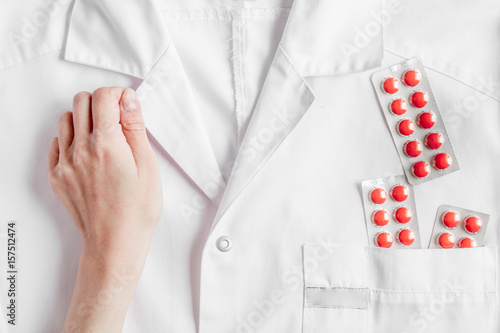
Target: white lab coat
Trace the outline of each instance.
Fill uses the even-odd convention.
[[[364,0],[354,1],[326,0],[163,1],[59,0],[39,2],[5,3],[0,18],[0,70],[0,224],[2,234],[9,219],[18,221],[18,267],[17,326],[7,325],[8,332],[55,332],[61,329],[74,285],[81,245],[79,234],[69,215],[48,186],[46,160],[48,142],[56,133],[58,115],[71,108],[72,96],[82,90],[92,91],[101,86],[123,86],[137,88],[145,115],[146,124],[160,164],[164,196],[164,213],[157,228],[146,266],[127,315],[123,332],[254,332],[291,333],[352,332],[359,333],[400,332],[497,332],[500,201],[500,9],[498,0],[455,1]],[[374,71],[416,56],[423,60],[462,170],[414,187],[423,249],[403,250],[373,248],[366,232],[360,184],[364,180],[404,173],[369,79]],[[426,250],[438,206],[445,203],[491,214],[485,247],[473,249]],[[2,290],[0,301],[5,312],[6,295]],[[3,244],[0,259],[6,261]]]

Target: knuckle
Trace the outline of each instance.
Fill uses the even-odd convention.
[[[73,113],[69,111],[62,113],[59,119],[59,124],[62,125],[66,125],[71,118],[72,120]]]
[[[143,120],[141,119],[129,119],[125,121],[122,121],[122,124],[121,122],[123,129],[125,129],[127,131],[140,132],[145,131],[145,124]]]
[[[84,101],[86,101],[90,98],[91,94],[89,92],[85,91],[81,91],[74,96],[73,101],[74,104],[79,104]]]
[[[89,149],[88,144],[84,141],[80,141],[75,143],[74,148],[73,157],[73,161],[76,165],[80,165],[84,163],[85,159],[87,159],[89,155]]]
[[[92,94],[92,98],[96,101],[101,101],[106,99],[109,98],[110,94],[110,89],[105,87],[103,87],[96,89]]]
[[[107,153],[109,149],[107,141],[104,134],[100,131],[95,131],[92,136],[90,141],[91,143],[91,150],[94,156],[98,158],[103,158]]]
[[[62,163],[55,168],[52,173],[51,178],[56,188],[57,187],[62,183],[64,183],[69,177],[70,179],[71,171],[71,167],[65,163]]]
[[[57,174],[56,169],[50,169],[49,172],[49,183],[51,187],[54,191],[57,190],[58,186],[58,178]]]

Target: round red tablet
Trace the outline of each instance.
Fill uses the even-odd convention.
[[[441,147],[444,142],[444,138],[440,133],[434,132],[432,133],[430,133],[425,137],[424,142],[426,146],[430,149],[437,149]]]
[[[411,120],[407,119],[403,119],[399,121],[396,126],[396,129],[399,134],[403,136],[409,136],[414,133],[415,127],[414,123]]]
[[[391,190],[391,196],[395,201],[402,202],[406,200],[408,198],[409,194],[409,188],[404,185],[395,185]]]
[[[476,234],[477,233],[481,230],[482,224],[482,223],[481,219],[477,216],[470,216],[465,219],[464,226],[466,231],[472,234]]]
[[[400,85],[400,81],[393,77],[389,77],[384,80],[382,84],[382,90],[387,93],[389,94],[393,94],[399,91]]]
[[[410,97],[410,101],[413,106],[417,108],[422,108],[426,106],[428,101],[429,101],[429,97],[427,93],[421,91],[417,91],[413,93],[412,93]]]
[[[438,244],[441,248],[448,249],[453,247],[455,243],[455,238],[453,234],[452,233],[444,232],[445,233],[441,233],[438,237]]]
[[[429,111],[425,111],[420,113],[417,117],[417,122],[419,126],[425,129],[429,129],[433,127],[435,125],[436,121],[436,115],[433,113]]]
[[[417,157],[421,154],[423,150],[423,146],[422,145],[419,141],[415,140],[411,140],[406,142],[403,148],[404,153],[409,157]]]
[[[384,231],[376,234],[375,239],[375,244],[379,247],[385,248],[389,248],[392,246],[393,242],[393,237],[390,232]]]
[[[386,201],[387,197],[387,195],[386,191],[382,188],[376,188],[372,190],[371,190],[369,195],[372,202],[376,204],[382,204]]]
[[[394,217],[397,222],[404,224],[410,222],[411,218],[412,218],[412,214],[411,210],[407,207],[403,206],[399,207],[398,207],[394,213]]]
[[[428,176],[430,172],[430,168],[429,164],[423,161],[418,161],[412,165],[411,170],[413,175],[418,178],[424,178]]]
[[[447,228],[453,229],[453,228],[457,227],[460,222],[460,214],[454,211],[446,211],[442,216],[441,220],[444,226]]]
[[[415,239],[415,234],[413,230],[408,228],[403,228],[405,229],[401,229],[397,234],[396,238],[400,244],[407,246],[412,245]]]
[[[440,170],[444,170],[451,166],[452,162],[452,160],[450,156],[444,153],[440,153],[436,155],[435,155],[433,159],[433,166],[438,169]]]
[[[380,226],[384,226],[388,224],[390,219],[390,213],[385,210],[376,210],[372,215],[372,221],[375,225]]]
[[[459,241],[458,246],[460,248],[473,248],[477,247],[477,243],[476,240],[470,237],[464,237]]]
[[[389,108],[390,112],[396,115],[402,115],[406,112],[408,107],[407,102],[403,99],[399,98],[392,101]]]
[[[407,86],[414,87],[418,85],[420,83],[421,79],[421,75],[419,71],[417,70],[407,70],[403,75],[403,81]]]

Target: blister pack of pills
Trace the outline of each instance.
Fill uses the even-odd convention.
[[[489,215],[487,214],[448,205],[442,205],[438,208],[429,248],[441,248],[445,249],[452,248],[468,248],[481,247],[485,245],[485,235],[489,219]]]
[[[390,177],[364,181],[362,183],[362,189],[365,217],[370,246],[389,248],[421,248],[421,244],[413,190],[412,185],[408,183],[404,176],[392,176]]]
[[[459,165],[457,161],[423,66],[419,58],[414,58],[378,72],[371,77],[384,115],[388,125],[409,183],[416,185],[453,172],[459,170]]]

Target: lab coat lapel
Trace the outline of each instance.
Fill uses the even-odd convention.
[[[200,116],[188,81],[181,62],[163,21],[161,10],[153,0],[145,1],[123,0],[118,4],[110,0],[75,0],[66,42],[65,60],[124,73],[144,80],[137,90],[142,105],[147,129],[175,161],[189,178],[218,206],[221,199],[225,184]]]
[[[189,83],[173,43],[168,49],[148,76],[137,90],[144,113],[145,121],[148,129],[180,167],[184,170],[204,193],[218,206],[225,188],[225,183],[215,157],[196,105]]]
[[[272,64],[268,73],[260,96],[236,159],[223,199],[213,226],[222,216],[236,198],[251,180],[271,157],[283,141],[298,123],[314,100],[315,96],[311,89],[293,65],[283,49],[279,46]]]
[[[359,0],[355,2],[346,2],[342,0],[294,0],[293,5],[282,38],[267,76],[260,96],[241,146],[221,204],[213,225],[212,231],[226,211],[269,159],[284,140],[302,118],[315,99],[314,93],[305,81],[305,76],[333,76],[365,71],[380,66],[383,59],[383,40],[381,16],[381,2],[371,0]],[[358,42],[360,30],[374,26],[379,29],[377,33],[371,35],[361,46]]]

